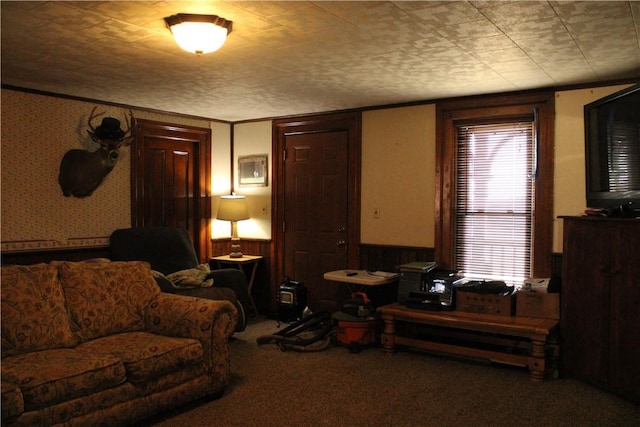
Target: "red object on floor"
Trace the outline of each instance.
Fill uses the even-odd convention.
[[[375,326],[374,319],[364,319],[361,321],[338,321],[338,325],[336,331],[336,337],[339,343],[349,347],[352,352],[358,352],[361,346],[371,344],[375,342]]]

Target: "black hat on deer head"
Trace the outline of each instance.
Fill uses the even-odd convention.
[[[124,131],[120,129],[120,122],[118,119],[111,117],[106,117],[102,119],[102,123],[95,130],[95,136],[101,140],[119,140],[123,139],[125,135]]]

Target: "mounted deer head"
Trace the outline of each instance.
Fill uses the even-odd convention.
[[[88,120],[89,129],[87,132],[93,141],[100,144],[99,148],[92,152],[80,149],[69,150],[62,159],[60,166],[58,181],[65,197],[72,196],[81,198],[90,196],[114,167],[118,161],[120,147],[131,145],[133,138],[131,130],[135,123],[133,113],[129,109],[129,117],[124,116],[128,127],[125,131],[121,130],[119,120],[112,117],[105,117],[97,128],[93,126],[92,121],[105,113],[94,114],[97,107],[94,107]]]

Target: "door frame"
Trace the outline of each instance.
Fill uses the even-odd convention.
[[[272,127],[272,169],[274,173],[272,197],[273,214],[272,219],[272,237],[271,254],[272,266],[270,295],[276,295],[280,283],[284,275],[284,232],[283,228],[285,192],[284,187],[284,151],[286,135],[341,131],[348,131],[348,146],[347,201],[349,208],[347,223],[348,234],[347,245],[347,267],[356,269],[359,265],[361,170],[361,112],[341,113],[299,117],[274,120]]]
[[[198,236],[198,241],[193,242],[197,254],[201,263],[207,263],[211,255],[211,221],[212,213],[211,182],[212,133],[211,129],[165,123],[142,119],[136,119],[135,137],[131,145],[131,221],[132,227],[144,227],[144,184],[142,149],[145,137],[160,137],[178,141],[183,140],[195,143],[197,157],[194,184],[194,211],[198,217],[194,219],[195,228],[193,236]]]

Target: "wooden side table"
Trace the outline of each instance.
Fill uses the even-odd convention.
[[[248,280],[248,292],[253,312],[257,315],[259,314],[252,294],[252,290],[258,265],[263,258],[263,256],[251,255],[244,255],[239,258],[232,258],[228,255],[221,256],[212,257],[211,260],[216,262],[219,268],[226,264],[236,265],[240,270],[244,272],[243,265],[252,265],[250,276]]]
[[[408,346],[434,352],[485,359],[497,362],[528,367],[531,381],[544,381],[547,358],[551,368],[557,369],[557,358],[559,351],[555,337],[560,321],[552,319],[472,313],[453,311],[426,311],[407,308],[398,303],[395,303],[376,309],[385,324],[381,339],[384,350],[388,353],[395,353],[400,345]],[[451,343],[428,339],[443,336],[435,333],[419,337],[404,336],[398,333],[396,322],[426,325],[447,331],[449,336],[455,336],[458,342]],[[471,345],[475,343],[497,345],[506,349],[493,349]],[[521,348],[521,353],[511,353],[511,348]]]

